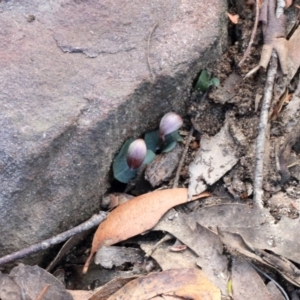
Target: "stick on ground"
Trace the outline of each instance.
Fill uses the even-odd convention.
[[[241,60],[238,65],[238,67],[241,67],[244,62],[249,55],[251,51],[252,44],[253,44],[257,29],[258,25],[259,15],[259,0],[256,0],[256,7],[255,22],[252,31],[250,40],[246,50]]]
[[[47,249],[56,244],[60,243],[77,234],[92,228],[98,225],[106,219],[106,213],[101,211],[98,215],[93,215],[90,219],[83,223],[71,229],[39,243],[33,245],[29,247],[5,256],[0,259],[0,266],[8,263],[25,257],[36,252]]]
[[[263,174],[264,160],[265,146],[267,135],[269,127],[268,121],[269,117],[269,112],[271,104],[273,93],[273,88],[278,65],[277,60],[277,56],[273,50],[271,62],[269,66],[264,94],[259,124],[258,129],[258,134],[256,142],[256,159],[255,163],[254,184],[254,195],[253,200],[255,205],[260,208],[263,208]]]

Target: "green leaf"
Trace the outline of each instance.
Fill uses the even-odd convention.
[[[177,130],[173,132],[167,135],[166,135],[164,144],[166,144],[170,143],[174,141],[178,142],[183,141],[183,139],[179,133],[179,131]]]
[[[159,130],[156,130],[145,134],[144,140],[145,140],[146,145],[147,149],[152,151],[154,153],[156,152],[158,143],[159,141]]]
[[[212,78],[210,81],[210,85],[213,85],[217,87],[220,85],[220,82],[218,78]]]
[[[173,150],[177,143],[178,142],[174,141],[170,143],[166,145],[165,145],[162,151],[164,153],[168,152],[172,150]]]
[[[164,143],[162,148],[162,152],[168,152],[172,150],[175,146],[177,142],[183,141],[183,139],[177,130],[167,135],[166,135]]]
[[[146,157],[143,162],[143,166],[145,164],[149,164],[155,159],[156,155],[152,150],[147,149],[147,152]]]
[[[197,82],[195,86],[195,89],[199,89],[202,92],[204,92],[209,88],[210,84],[210,79],[211,75],[205,70],[202,70],[199,77]]]
[[[136,176],[138,170],[134,170],[130,169],[127,163],[126,158],[127,153],[130,145],[133,141],[133,138],[131,138],[125,142],[121,148],[120,152],[115,156],[113,163],[113,172],[114,178],[121,182],[126,183],[127,183]]]

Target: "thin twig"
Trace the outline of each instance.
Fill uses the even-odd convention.
[[[254,180],[254,192],[253,199],[254,205],[260,208],[263,208],[263,174],[265,146],[266,138],[269,127],[268,125],[269,113],[270,108],[273,94],[273,88],[277,71],[278,63],[276,52],[273,49],[271,60],[268,71],[267,76],[266,84],[264,92],[264,97],[262,106],[260,119],[258,131],[258,135],[256,143],[256,158]],[[277,5],[276,16],[278,19],[283,12],[281,10],[281,0],[277,0]]]
[[[39,295],[36,299],[37,300],[42,300],[44,296],[50,287],[51,285],[50,284],[46,284],[45,286]]]
[[[151,76],[151,81],[153,84],[155,76],[154,75],[150,61],[150,50],[151,38],[155,30],[159,24],[160,23],[156,23],[149,35],[147,43],[147,60],[148,66]]]
[[[278,18],[284,13],[285,5],[286,4],[285,0],[277,0],[276,15],[277,19]]]
[[[194,128],[192,127],[190,130],[188,137],[186,141],[185,147],[180,161],[177,169],[176,174],[173,185],[173,188],[177,188],[179,179],[180,173],[182,169],[184,162],[188,149],[193,137]]]
[[[256,10],[254,26],[253,27],[250,40],[246,50],[241,60],[238,65],[238,67],[241,67],[244,62],[249,55],[251,50],[252,44],[253,44],[257,29],[258,25],[259,15],[259,0],[256,0]]]
[[[98,215],[93,215],[90,219],[83,223],[69,230],[41,242],[28,247],[21,250],[5,256],[0,258],[0,266],[5,264],[25,257],[36,252],[47,249],[52,246],[56,244],[60,243],[75,235],[92,228],[98,225],[106,219],[106,213],[101,211]]]
[[[269,128],[268,119],[273,93],[273,88],[278,65],[277,60],[277,54],[273,51],[271,62],[269,66],[264,94],[258,130],[258,134],[256,142],[256,158],[254,180],[254,195],[253,200],[255,205],[260,208],[263,208],[263,173],[264,161],[265,145],[268,129]]]
[[[249,262],[252,267],[257,271],[267,278],[274,283],[281,292],[285,298],[287,300],[289,300],[289,298],[287,294],[283,288],[270,276],[266,273],[258,268],[258,267],[253,264],[254,263]]]

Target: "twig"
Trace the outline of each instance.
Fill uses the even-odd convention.
[[[276,15],[277,19],[278,18],[284,13],[285,5],[285,3],[286,5],[285,0],[277,0]]]
[[[261,274],[267,278],[274,283],[281,292],[285,298],[287,300],[289,300],[289,298],[287,294],[283,288],[270,276],[268,274],[261,270],[253,264],[254,263],[249,262],[252,267]]]
[[[151,38],[153,34],[159,23],[156,23],[149,35],[147,43],[147,60],[148,66],[151,76],[151,82],[153,83],[155,77],[153,71],[152,72],[152,67],[150,61],[150,56],[149,58],[150,52],[150,48]]]
[[[42,300],[44,296],[50,287],[51,285],[50,284],[46,284],[45,286],[39,295],[36,299],[37,300]]]
[[[151,248],[146,252],[145,257],[150,257],[159,246],[165,242],[170,240],[174,238],[171,234],[167,233],[166,234],[166,235],[162,238]]]
[[[255,205],[260,208],[263,208],[263,174],[265,146],[266,139],[268,128],[268,119],[273,93],[273,87],[277,70],[277,56],[273,50],[271,62],[268,70],[266,84],[264,92],[264,96],[262,106],[258,130],[258,134],[256,144],[256,158],[254,180],[254,195],[253,200]]]
[[[33,245],[13,253],[0,258],[0,266],[5,264],[25,257],[36,252],[47,249],[53,245],[60,243],[75,235],[94,227],[98,225],[105,220],[107,214],[101,211],[98,215],[93,215],[90,219],[83,223],[69,230],[55,236],[44,241]]]
[[[179,179],[180,173],[182,169],[183,165],[188,149],[190,143],[191,143],[193,136],[194,129],[193,126],[190,130],[188,137],[186,141],[185,147],[180,161],[177,169],[175,179],[174,178],[173,188],[177,188]]]
[[[253,44],[257,29],[258,25],[259,15],[259,0],[256,0],[256,10],[254,26],[253,27],[250,40],[246,50],[241,60],[238,65],[238,67],[241,67],[244,62],[249,55],[251,50],[252,44]]]

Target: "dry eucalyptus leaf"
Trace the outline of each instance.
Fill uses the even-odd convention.
[[[238,147],[229,131],[229,118],[226,118],[225,123],[218,134],[212,137],[203,136],[200,143],[201,147],[197,153],[194,160],[189,167],[190,178],[189,193],[189,200],[194,195],[201,193],[207,188],[207,184],[212,185],[233,167],[238,161]]]
[[[226,245],[229,250],[233,250],[235,254],[237,251],[245,257],[255,261],[257,261],[270,267],[274,269],[280,273],[283,277],[291,283],[297,286],[300,286],[300,270],[288,260],[278,255],[274,254],[255,248],[248,242],[246,243],[242,236],[240,234],[227,231],[223,231],[218,227],[218,233],[221,240]]]
[[[28,266],[20,264],[20,265],[12,270],[9,275],[20,287],[22,289],[28,294],[31,299],[35,300],[40,294],[43,288],[48,284],[50,284],[50,288],[48,289],[46,293],[43,297],[43,300],[74,300],[70,293],[66,291],[64,286],[53,276],[49,273],[43,269],[37,266]]]
[[[169,250],[169,246],[165,243],[164,244],[159,246],[151,255],[152,258],[154,258],[161,268],[163,270],[173,269],[174,267],[179,268],[191,268],[196,266],[196,262],[197,258],[196,254],[194,254],[194,252],[187,248],[184,252],[173,252]],[[151,244],[147,243],[148,244],[144,243],[140,245],[142,246],[141,247],[146,253],[151,251],[153,249],[154,243]]]
[[[300,55],[299,51],[300,43],[300,27],[298,27],[295,31],[291,37],[288,42],[288,57],[290,61],[289,66],[290,69],[289,72],[290,73],[289,77],[293,77],[298,69],[300,65]]]
[[[87,260],[83,269],[83,273],[87,272],[91,260],[96,251],[103,246],[109,246],[144,232],[154,227],[161,217],[171,208],[177,205],[182,204],[187,202],[187,189],[183,188],[178,188],[176,189],[168,189],[151,192],[137,197],[119,206],[109,214],[106,220],[100,224],[94,236],[90,255]],[[209,193],[205,193],[193,199],[194,200],[209,196]]]
[[[116,277],[109,282],[105,284],[105,285],[101,287],[96,289],[93,294],[89,299],[90,300],[107,300],[109,296],[116,292],[126,284],[131,281],[139,277],[140,276],[128,276],[126,277]]]
[[[19,285],[15,283],[13,279],[8,276],[10,275],[0,273],[0,299],[3,300],[20,300],[22,296],[21,294],[21,290]]]
[[[273,218],[272,218],[267,210],[261,209],[250,208],[246,205],[240,204],[224,204],[204,208],[190,214],[190,218],[194,218],[194,221],[206,227],[212,228],[215,232],[217,227],[217,226],[223,230],[240,234],[246,242],[251,244],[258,249],[266,249],[296,262],[300,264],[300,254],[298,250],[300,247],[300,242],[299,219],[290,219],[284,216],[281,219],[276,225]]]
[[[197,265],[201,267],[206,276],[222,291],[222,294],[227,295],[227,287],[228,269],[227,271],[228,262],[226,256],[222,255],[223,251],[223,246],[218,236],[206,228],[200,225],[195,222],[190,225],[188,225],[190,217],[183,213],[178,212],[176,217],[172,218],[167,218],[165,217],[156,225],[155,230],[167,231],[186,245],[198,255],[197,261]]]
[[[227,12],[228,17],[233,24],[238,24],[239,19],[239,15],[238,14],[234,15]]]
[[[79,290],[68,290],[68,291],[72,296],[74,300],[90,300],[90,299],[94,292],[93,291]]]
[[[286,17],[283,13],[278,19],[276,16],[276,0],[264,1],[261,13],[260,19],[264,25],[264,44],[259,65],[266,69],[270,60],[273,48],[275,49],[278,55],[280,62],[281,67],[283,74],[287,74],[287,55],[288,51],[287,46],[287,41],[285,38]]]
[[[267,288],[272,300],[286,300],[282,293],[281,292],[277,287],[274,282],[270,281],[269,281],[267,285]]]
[[[98,264],[107,269],[111,269],[114,266],[120,266],[126,263],[130,263],[134,264],[140,262],[144,261],[143,260],[144,255],[142,250],[136,248],[122,247],[111,246],[109,247],[101,247],[97,252],[95,258],[95,263]]]
[[[110,300],[114,300],[118,299],[129,300],[151,299],[158,295],[166,295],[182,297],[193,300],[202,300],[206,299],[215,300],[221,300],[221,295],[220,290],[215,287],[204,275],[198,268],[189,268],[187,269],[174,269],[165,271],[158,273],[153,273],[132,281],[127,284],[117,292],[107,299]]]
[[[236,300],[254,299],[259,300],[272,300],[271,295],[270,295],[266,286],[261,278],[249,263],[245,261],[235,258],[232,264],[232,278],[233,298]]]

